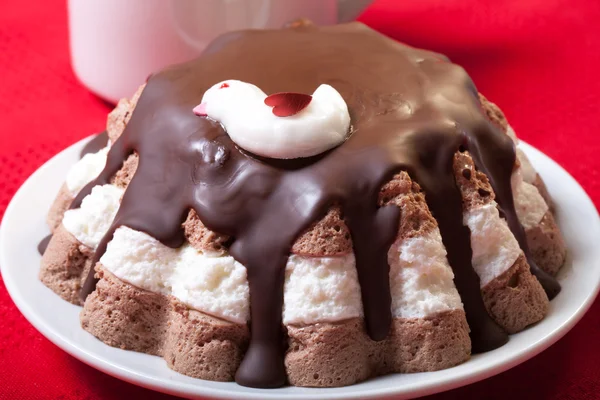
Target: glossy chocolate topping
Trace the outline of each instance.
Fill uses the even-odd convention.
[[[108,135],[107,130],[98,134],[88,142],[80,152],[80,158],[83,158],[86,154],[95,153],[106,147],[108,142]]]
[[[116,228],[123,225],[148,233],[168,246],[177,247],[185,243],[181,224],[192,207],[208,228],[231,237],[230,253],[247,268],[250,291],[251,342],[235,378],[239,384],[257,387],[277,387],[285,384],[282,308],[285,265],[294,240],[335,202],[341,206],[352,237],[367,329],[373,341],[386,338],[392,321],[387,253],[397,234],[400,209],[395,206],[378,207],[378,195],[382,185],[403,169],[424,188],[428,205],[437,220],[465,309],[475,352],[496,348],[507,342],[507,335],[488,316],[481,297],[479,279],[472,267],[469,230],[462,223],[462,200],[453,175],[453,155],[462,147],[472,152],[477,166],[488,174],[503,212],[517,237],[523,233],[513,207],[510,178],[516,156],[512,141],[487,120],[481,109],[476,88],[464,70],[440,55],[399,44],[358,23],[321,28],[309,27],[272,31],[246,31],[227,34],[214,41],[199,59],[164,70],[151,77],[122,136],[112,145],[105,170],[79,194],[72,207],[77,207],[94,185],[108,183],[130,153],[139,153],[139,166],[126,191],[114,223],[96,251],[96,261],[102,255]],[[279,92],[311,93],[323,82],[339,90],[348,105],[352,121],[351,136],[343,145],[311,159],[276,161],[256,157],[236,147],[219,124],[192,112],[209,86],[226,79],[236,79],[255,84],[268,94]],[[85,284],[84,297],[94,289],[95,281],[92,273]]]
[[[40,255],[43,255],[45,252],[51,239],[52,239],[52,234],[49,234],[40,241],[37,247],[37,249]]]

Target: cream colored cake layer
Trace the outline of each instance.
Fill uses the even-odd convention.
[[[117,231],[100,261],[110,271],[121,279],[144,289],[174,296],[191,307],[233,322],[247,321],[248,317],[248,291],[245,268],[231,257],[199,252],[187,244],[177,250],[167,247],[148,235],[122,226]],[[353,254],[339,257],[306,257],[291,255],[286,266],[286,275],[283,319],[286,324],[306,324],[337,321],[362,316],[362,304]],[[462,309],[461,301],[452,281],[453,277],[438,230],[424,236],[397,241],[390,250],[390,282],[393,301],[392,312],[395,317],[423,317],[447,310]],[[67,211],[63,223],[65,228],[86,246],[94,249],[108,229],[116,213],[123,190],[112,185],[96,186],[82,203],[81,208]]]
[[[177,249],[169,248],[147,234],[133,230],[127,227],[121,227],[116,230],[113,240],[109,243],[106,251],[100,260],[103,266],[119,278],[140,288],[167,295],[172,295],[190,307],[232,322],[243,323],[249,319],[249,293],[245,268],[230,256],[215,256],[199,252],[187,244]]]
[[[424,318],[441,312],[464,308],[453,281],[454,275],[446,257],[446,252],[438,228],[424,235],[397,241],[392,245],[388,253],[388,259],[390,267],[390,284],[392,299],[392,313],[394,317],[403,318]]]
[[[109,148],[108,146],[95,153],[90,153],[83,156],[69,171],[66,178],[66,185],[70,192],[75,196],[81,189],[98,176],[105,166]]]
[[[511,180],[515,209],[520,222],[526,230],[538,226],[542,219],[549,209],[548,205],[540,193],[538,188],[533,185],[537,177],[537,173],[530,162],[528,158],[522,150],[517,148],[517,157],[520,167],[514,171]],[[507,127],[507,133],[517,146],[519,141],[513,128],[509,124]]]
[[[497,207],[497,203],[494,201],[490,203],[467,211],[463,214],[463,222],[471,230],[471,246],[473,251],[472,260],[472,264],[480,279],[481,288],[485,286],[495,278],[501,275],[511,267],[522,252],[516,240],[512,234],[505,220],[500,217]]]
[[[168,248],[147,234],[122,226],[117,231],[100,261],[105,268],[124,281],[144,289],[173,296],[194,309],[234,322],[243,322],[249,319],[249,293],[245,268],[230,256],[214,255],[199,252],[187,244],[178,249]],[[285,324],[313,324],[319,322],[334,322],[362,316],[362,304],[353,255],[338,257],[306,257],[291,255],[286,266],[283,320]],[[447,263],[441,239],[437,231],[427,237],[410,239],[395,244],[390,252],[392,304],[392,312],[395,317],[419,318],[454,309],[462,309],[462,304],[452,281],[453,275]]]
[[[549,207],[537,188],[533,185],[524,181],[521,172],[521,168],[513,172],[511,179],[515,209],[519,220],[523,226],[525,230],[538,226],[544,216],[548,212]]]
[[[93,188],[90,194],[83,199],[80,208],[66,211],[62,222],[65,228],[82,243],[92,249],[96,248],[105,234],[108,230],[119,208],[120,200],[124,190],[113,185],[100,185]]]

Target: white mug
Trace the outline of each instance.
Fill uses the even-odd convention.
[[[171,64],[182,62],[197,57],[212,39],[227,31],[245,29],[279,28],[297,18],[306,18],[319,25],[326,25],[353,20],[372,0],[68,0],[71,56],[73,68],[76,75],[85,86],[101,97],[115,104],[120,98],[131,96],[148,75]]]

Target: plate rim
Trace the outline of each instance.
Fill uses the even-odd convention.
[[[121,380],[164,393],[188,397],[197,397],[228,398],[232,397],[251,399],[277,398],[296,399],[344,399],[377,398],[383,396],[422,396],[449,390],[476,382],[503,372],[537,355],[559,340],[574,327],[592,305],[600,290],[600,279],[594,288],[574,312],[555,329],[532,343],[521,353],[509,358],[502,363],[492,365],[470,374],[456,377],[450,376],[438,379],[431,383],[414,385],[406,384],[375,389],[359,389],[353,392],[336,393],[336,388],[317,389],[313,388],[306,389],[306,393],[282,393],[278,390],[267,390],[244,388],[244,392],[204,386],[200,384],[192,385],[140,373],[122,365],[116,365],[111,361],[102,359],[92,352],[71,342],[44,324],[28,304],[26,299],[19,293],[19,289],[13,279],[2,249],[8,233],[5,233],[4,222],[16,206],[17,200],[21,198],[32,181],[53,168],[55,164],[69,152],[77,151],[96,135],[92,135],[64,149],[42,165],[21,185],[7,206],[0,227],[0,271],[10,297],[24,317],[44,336],[64,351],[88,365]],[[532,146],[522,141],[519,146],[529,155],[534,155],[565,174],[565,178],[572,181],[595,212],[594,218],[596,227],[600,227],[600,217],[593,202],[582,187],[568,172],[549,157]],[[600,267],[600,258],[596,263],[596,268]]]

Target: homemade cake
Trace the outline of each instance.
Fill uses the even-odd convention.
[[[278,387],[286,384],[324,387],[349,385],[383,373],[439,370],[463,363],[473,353],[499,348],[515,333],[542,319],[548,311],[548,303],[561,289],[553,277],[564,262],[566,251],[542,181],[522,152],[515,151],[516,137],[500,110],[479,94],[465,71],[442,55],[400,44],[358,23],[319,28],[303,22],[282,30],[234,32],[217,38],[199,59],[154,74],[130,100],[122,99],[107,119],[108,147],[83,157],[71,170],[47,218],[54,234],[42,259],[40,280],[67,301],[82,305],[81,327],[111,346],[159,355],[175,370],[194,377],[258,387]]]

